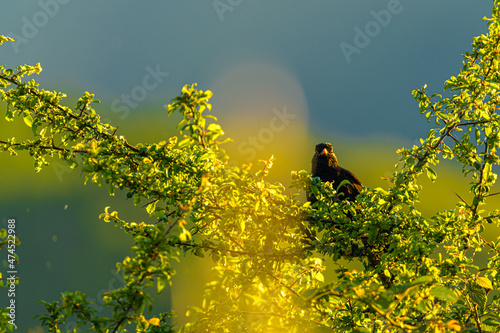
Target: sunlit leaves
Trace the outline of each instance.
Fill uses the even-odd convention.
[[[433,287],[430,291],[430,295],[434,296],[438,299],[443,301],[447,301],[454,302],[456,301],[458,297],[457,296],[452,290],[444,286],[435,286],[437,287]]]
[[[0,44],[1,46],[4,42],[13,41],[14,41],[14,39],[10,37],[2,35],[0,35]]]
[[[486,241],[483,223],[498,225],[499,211],[487,211],[485,204],[493,194],[499,162],[500,135],[498,58],[500,41],[498,18],[500,4],[496,0],[489,34],[474,38],[472,52],[465,52],[462,71],[445,82],[446,98],[439,94],[428,95],[426,86],[413,92],[421,112],[434,127],[418,144],[399,150],[400,160],[389,179],[388,188],[363,188],[354,202],[345,201],[336,194],[341,184],[323,183],[305,171],[292,172],[293,192],[267,179],[275,159],[262,160],[255,166],[230,163],[222,148],[224,132],[214,116],[209,116],[211,92],[197,89],[195,84],[185,86],[166,108],[168,115],[179,112],[182,117],[177,127],[182,136],[155,143],[131,143],[112,126],[103,122],[92,106],[100,101],[87,91],[73,109],[60,104],[66,95],[41,89],[35,81],[21,82],[24,76],[41,72],[40,66],[20,66],[13,70],[0,67],[0,96],[8,105],[5,118],[10,122],[21,118],[34,135],[21,141],[10,138],[0,142],[0,150],[14,154],[25,151],[33,157],[37,172],[57,157],[73,167],[79,166],[87,179],[100,186],[106,184],[109,195],[125,193],[130,202],[147,213],[150,221],[128,223],[107,207],[101,217],[133,238],[132,254],[116,265],[124,280],[124,285],[104,293],[103,302],[112,312],[108,317],[95,313],[83,293],[65,293],[60,303],[44,303],[48,314],[38,317],[52,331],[62,322],[78,317],[78,325],[101,331],[132,330],[154,332],[169,332],[168,315],[154,313],[151,289],[159,294],[170,285],[174,270],[170,264],[181,254],[210,258],[214,263],[214,279],[206,287],[202,304],[189,310],[192,322],[184,327],[184,331],[258,332],[278,329],[305,331],[320,328],[349,332],[413,331],[436,332],[483,329],[498,322],[498,296],[488,299],[488,291],[499,289],[499,240]],[[431,216],[423,216],[419,209],[422,177],[439,183],[437,164],[442,158],[456,160],[470,183],[470,193],[457,193],[457,206],[447,207]],[[487,263],[475,262],[475,253],[490,250]],[[319,201],[305,204],[300,195],[305,190]],[[334,262],[334,272],[325,272],[326,266],[316,255]],[[345,264],[354,260],[362,268],[354,270]],[[0,43],[8,40],[0,36]]]
[[[436,180],[437,176],[434,170],[429,167],[426,168],[427,175],[430,180],[434,182]]]
[[[467,294],[466,297],[468,297],[472,303],[479,307],[479,308],[483,312],[486,307],[487,297],[485,289],[476,283],[472,282],[474,281],[469,281],[466,285],[467,290]]]
[[[493,290],[493,286],[490,280],[486,277],[478,277],[475,282],[476,282],[476,284],[486,289]]]

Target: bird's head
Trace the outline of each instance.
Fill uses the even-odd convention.
[[[337,166],[337,159],[334,153],[333,152],[333,148],[332,144],[328,143],[321,143],[315,146],[315,155],[318,159],[323,160],[327,160],[329,165],[333,166]]]
[[[333,154],[333,148],[331,144],[329,143],[321,143],[317,145],[316,144],[315,151],[317,155],[327,156]]]

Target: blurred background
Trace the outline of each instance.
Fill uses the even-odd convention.
[[[341,165],[351,170],[368,186],[389,186],[382,178],[390,176],[398,159],[397,149],[414,145],[430,128],[411,95],[411,91],[427,84],[429,92],[441,93],[444,81],[461,69],[463,52],[470,51],[472,37],[488,32],[483,16],[490,16],[493,1],[444,0],[438,1],[385,0],[381,1],[216,0],[198,1],[91,1],[49,0],[31,1],[1,0],[0,5],[0,33],[17,39],[0,47],[0,63],[11,69],[19,65],[40,63],[44,70],[36,79],[44,89],[66,92],[65,104],[71,107],[86,90],[95,93],[101,104],[93,105],[104,121],[120,127],[119,134],[126,136],[129,142],[158,142],[176,134],[176,120],[167,118],[164,106],[179,93],[183,85],[197,82],[200,89],[213,91],[213,111],[228,136],[235,140],[225,146],[234,163],[258,163],[259,159],[277,158],[271,178],[289,185],[291,170],[309,169],[314,145],[320,142],[332,142]],[[39,300],[51,301],[59,299],[61,292],[79,290],[86,293],[100,311],[102,292],[120,286],[114,264],[130,254],[131,241],[119,230],[97,218],[108,205],[127,221],[149,221],[145,215],[121,194],[109,198],[106,188],[83,184],[83,175],[57,161],[36,175],[29,155],[13,157],[3,153],[0,157],[0,228],[5,228],[8,218],[16,218],[16,233],[22,244],[18,249],[20,285],[16,288],[17,320],[21,332],[43,332],[32,316],[44,312]],[[173,287],[159,297],[157,311],[167,311],[173,307],[180,315],[175,320],[183,324],[188,304],[199,305],[204,283],[210,280],[209,261],[185,256],[178,265]],[[453,208],[457,200],[452,190],[468,198],[467,183],[455,161],[439,165],[437,183],[424,182],[422,197],[424,214],[433,215],[436,211]],[[30,131],[21,120],[7,124],[3,116],[0,120],[0,139],[29,137]],[[2,273],[6,268],[6,253],[1,252]],[[0,295],[0,306],[7,306],[7,295]],[[6,104],[0,104],[0,112],[4,114]]]

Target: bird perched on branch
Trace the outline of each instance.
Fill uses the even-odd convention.
[[[348,170],[339,166],[337,158],[333,151],[333,146],[329,143],[321,143],[315,146],[315,153],[312,160],[312,177],[319,177],[322,182],[329,182],[333,183],[333,188],[338,190],[337,195],[340,200],[344,200],[355,201],[358,194],[362,186],[362,184],[358,177]],[[317,201],[314,195],[308,193],[308,200],[312,203]],[[341,187],[337,189],[338,186],[345,180],[347,181]]]

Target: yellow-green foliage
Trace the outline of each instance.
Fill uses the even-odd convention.
[[[34,81],[22,82],[23,76],[40,73],[40,66],[21,66],[13,70],[0,67],[0,96],[8,105],[6,118],[9,122],[21,117],[34,136],[19,143],[13,138],[0,141],[0,151],[16,154],[26,151],[34,159],[37,172],[54,157],[83,172],[88,180],[98,185],[106,184],[110,195],[120,188],[157,222],[153,224],[127,222],[107,208],[101,216],[105,222],[113,222],[134,239],[133,254],[116,265],[126,281],[124,286],[106,293],[103,303],[113,311],[107,318],[96,311],[82,292],[64,292],[61,301],[44,302],[47,313],[37,316],[50,331],[59,332],[59,326],[70,318],[76,318],[77,326],[90,327],[97,332],[133,330],[145,332],[166,332],[174,330],[168,319],[172,313],[158,313],[153,310],[151,290],[162,293],[174,273],[171,264],[181,253],[213,258],[215,279],[206,285],[203,303],[190,309],[190,323],[178,329],[184,332],[262,332],[330,330],[344,332],[410,332],[495,331],[500,325],[498,294],[488,299],[487,294],[499,286],[499,241],[485,239],[485,226],[490,224],[498,228],[500,210],[485,209],[497,177],[494,169],[499,163],[497,152],[500,144],[499,85],[500,1],[495,1],[492,18],[488,20],[489,34],[474,39],[472,52],[465,54],[463,67],[459,74],[446,82],[445,87],[452,97],[444,98],[436,94],[429,96],[424,87],[413,92],[422,113],[437,125],[418,145],[398,150],[401,157],[391,177],[389,188],[364,188],[355,202],[339,201],[331,184],[324,184],[305,171],[292,172],[294,192],[267,180],[274,158],[261,162],[260,166],[234,165],[221,147],[223,132],[215,117],[209,116],[211,92],[198,90],[195,84],[186,86],[167,108],[168,115],[178,112],[183,116],[178,128],[183,136],[152,144],[132,144],[113,127],[103,123],[91,106],[98,101],[87,92],[73,109],[60,104],[64,94],[45,91]],[[421,213],[421,175],[436,181],[437,173],[432,167],[444,158],[459,161],[470,182],[468,196],[457,195],[455,207],[426,216]],[[323,261],[319,257],[334,260],[336,267],[336,278],[325,280]],[[313,206],[300,200],[303,190],[312,191],[319,200]],[[347,261],[361,262],[364,268],[355,270],[345,265]],[[481,250],[488,253],[486,260],[478,264],[474,259]],[[1,328],[12,329],[5,308]]]

